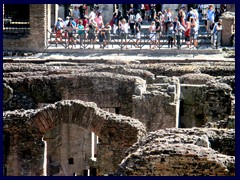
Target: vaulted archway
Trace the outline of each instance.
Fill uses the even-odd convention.
[[[31,131],[39,138],[43,137],[47,132],[59,127],[60,126],[65,126],[68,128],[74,127],[69,132],[75,133],[75,137],[81,134],[80,129],[82,128],[95,133],[102,140],[98,146],[97,159],[97,164],[96,164],[98,175],[110,174],[114,172],[117,166],[125,156],[125,151],[133,144],[146,134],[145,127],[141,122],[136,119],[103,111],[102,109],[98,108],[96,104],[91,102],[86,102],[78,100],[64,100],[66,101],[61,101],[41,109],[37,110],[29,116],[29,113],[22,122],[21,132],[32,129],[36,131],[36,132]],[[19,172],[26,171],[25,175],[33,175],[33,168],[27,165],[28,162],[23,160],[26,155],[29,160],[36,161],[39,166],[43,166],[44,160],[42,146],[35,146],[31,148],[29,143],[32,138],[21,139],[22,143],[18,143],[10,144],[11,154],[15,154],[14,158],[11,156],[7,158],[6,165],[9,161],[7,160],[11,159],[18,162],[18,157],[20,153],[14,151],[19,148],[20,144],[29,144],[29,152],[26,151],[20,166],[18,163]],[[59,166],[67,172],[69,167],[61,164],[63,161],[67,161],[70,167],[75,162],[73,157],[66,159],[58,159]],[[13,133],[7,138],[11,141],[18,141],[17,137]],[[59,138],[62,138],[61,142],[63,146],[68,146],[64,142],[64,138],[69,135],[65,134]],[[10,118],[14,120],[14,116],[17,116],[17,113],[12,113]],[[85,157],[86,164],[88,161],[90,166],[89,157]],[[42,169],[37,174],[43,173],[44,169]],[[70,147],[73,148],[78,148],[77,144],[76,147]],[[11,129],[15,127],[11,125]],[[75,157],[79,156],[75,153]],[[39,152],[36,154],[32,152]],[[17,126],[18,122],[14,125]]]

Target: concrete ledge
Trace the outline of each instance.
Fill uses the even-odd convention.
[[[86,54],[88,55],[93,53],[97,53],[101,55],[108,54],[119,54],[124,53],[128,55],[132,55],[137,54],[135,55],[141,54],[146,56],[149,55],[159,56],[164,55],[184,54],[207,54],[205,55],[212,54],[219,54],[223,51],[220,49],[201,49],[197,50],[181,49],[157,49],[153,50],[145,49],[133,49],[135,48],[131,49],[87,49],[49,49],[41,50],[38,52],[47,53],[81,53],[81,55]]]

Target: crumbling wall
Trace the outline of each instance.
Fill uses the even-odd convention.
[[[184,128],[195,127],[200,127],[208,122],[215,122],[224,119],[233,114],[232,113],[233,100],[232,89],[228,84],[219,82],[226,82],[226,80],[216,81],[216,78],[209,75],[199,73],[201,74],[187,74],[180,77],[180,82],[185,84],[181,84],[181,91],[180,114],[180,127]]]
[[[137,84],[145,87],[146,81],[140,78],[132,76],[119,75],[110,73],[98,73],[93,73],[72,74],[62,75],[36,76],[27,76],[20,78],[5,78],[4,81],[13,89],[15,94],[20,94],[18,99],[13,99],[14,103],[19,100],[23,101],[25,99],[21,96],[27,96],[27,99],[33,99],[34,104],[32,104],[31,108],[36,108],[38,103],[53,103],[60,100],[67,99],[78,99],[97,103],[99,107],[108,108],[110,107],[115,108],[119,108],[119,113],[121,114],[130,116],[132,113],[132,94],[134,94],[135,88]],[[22,105],[19,103],[15,106],[9,103],[4,106],[6,110],[10,109],[11,110],[15,108],[27,108],[23,105],[27,104],[23,102]],[[31,103],[27,103],[28,105]]]
[[[139,176],[235,176],[235,159],[234,154],[229,155],[225,155],[223,151],[217,151],[211,147],[211,142],[217,139],[221,142],[221,146],[225,148],[235,149],[235,132],[233,129],[229,130],[193,128],[194,129],[179,129],[169,128],[169,129],[152,132],[131,147],[126,157],[119,166],[114,175]]]
[[[31,119],[35,112],[32,110],[27,111],[21,110],[16,110],[9,112],[11,111],[4,112],[3,116],[4,122],[3,120],[4,148],[4,175],[9,176],[42,176],[43,174],[44,148],[44,144],[42,140],[42,136],[40,132],[37,128],[33,126]]]
[[[56,155],[53,151],[50,155],[55,155],[52,163],[58,163],[57,167],[62,168],[63,174],[58,173],[62,175],[66,172],[70,173],[77,170],[69,164],[64,164],[69,158],[82,159],[82,152],[76,151],[79,146],[75,141],[76,136],[81,135],[81,133],[77,133],[78,129],[73,130],[70,135],[68,131],[66,133],[67,128],[75,124],[85,129],[98,135],[101,140],[97,156],[98,162],[98,171],[99,175],[113,173],[117,166],[124,157],[127,149],[141,138],[146,133],[144,125],[139,121],[129,117],[118,115],[104,111],[98,108],[95,103],[87,103],[79,100],[77,101],[64,101],[50,105],[31,113],[30,115],[26,116],[26,111],[5,112],[4,117],[4,132],[7,136],[9,153],[5,153],[5,164],[7,167],[6,175],[43,175],[43,154],[42,139],[43,135],[53,128],[63,125],[60,144],[61,144],[62,148],[57,147],[61,153]],[[23,116],[25,121],[21,123],[17,122],[21,120],[21,116]],[[85,163],[89,165],[89,160],[86,155]],[[67,152],[75,156],[62,155]],[[41,145],[37,144],[40,139],[41,141]],[[67,148],[70,148],[74,151],[71,151]],[[58,133],[55,137],[59,135]],[[53,168],[57,166],[52,166]],[[55,146],[56,149],[57,144]]]
[[[178,102],[178,97],[176,85],[164,84],[153,84],[147,86],[147,91],[140,96],[134,96],[133,99],[133,113],[132,117],[139,119],[142,122],[146,125],[147,131],[147,132],[154,131],[161,129],[173,127],[177,127],[178,125],[178,110],[177,106]]]

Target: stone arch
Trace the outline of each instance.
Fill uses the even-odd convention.
[[[66,100],[55,103],[39,110],[32,118],[32,122],[39,130],[43,135],[49,130],[53,128],[62,124],[74,124],[79,126],[87,130],[94,132],[101,139],[101,143],[99,147],[99,153],[97,165],[98,169],[98,175],[102,175],[112,173],[114,172],[117,166],[125,156],[125,152],[129,147],[140,139],[145,133],[145,126],[141,122],[136,119],[103,111],[102,109],[98,108],[96,104],[91,102],[86,102],[78,100]]]

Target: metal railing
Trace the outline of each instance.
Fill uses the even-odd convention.
[[[152,41],[150,34],[145,32],[141,32],[141,37],[137,43],[136,35],[129,33],[124,36],[120,33],[115,33],[117,34],[110,33],[110,38],[107,44],[105,44],[106,40],[101,41],[99,37],[100,35],[96,33],[95,36],[97,38],[90,40],[87,35],[84,31],[84,35],[81,36],[75,32],[73,35],[73,41],[71,42],[66,31],[61,32],[61,36],[62,40],[60,40],[60,37],[56,38],[56,33],[52,32],[48,30],[47,33],[48,33],[47,44],[46,49],[51,48],[56,48],[61,47],[65,49],[71,48],[78,49],[94,49],[97,47],[104,49],[108,47],[115,48],[122,50],[127,46],[131,48],[136,47],[140,49],[143,49],[152,45],[156,46],[156,49],[167,48],[171,48],[171,44],[169,44],[169,34],[160,34],[160,38],[156,38],[156,41]],[[221,31],[215,34],[203,32],[197,32],[198,35],[196,40],[197,42],[195,45],[193,41],[194,37],[194,34],[191,34],[190,39],[190,47],[197,49],[208,48],[217,49],[221,43]],[[183,32],[171,35],[173,39],[173,48],[182,49],[182,47],[186,45],[185,37]],[[126,36],[126,41],[124,40]]]

